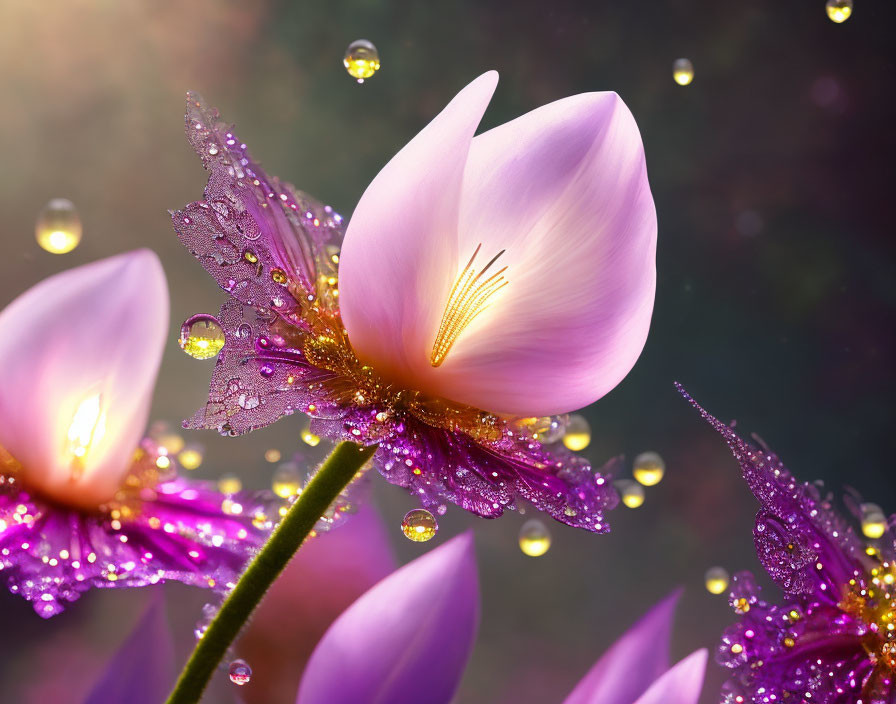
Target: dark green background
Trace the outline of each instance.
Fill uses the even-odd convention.
[[[224,297],[176,240],[165,212],[199,196],[206,177],[182,136],[183,92],[195,88],[220,108],[268,169],[348,214],[377,170],[466,83],[486,69],[499,69],[502,79],[482,127],[493,126],[549,101],[582,91],[615,90],[627,101],[642,130],[659,220],[658,287],[653,329],[641,360],[620,387],[586,411],[595,433],[587,455],[598,464],[615,453],[656,449],[668,460],[668,475],[638,511],[617,510],[612,535],[601,538],[551,524],[555,545],[539,560],[523,557],[515,545],[521,516],[485,523],[451,508],[433,545],[471,525],[475,528],[484,598],[480,638],[458,700],[472,704],[559,701],[606,647],[643,611],[677,584],[686,586],[673,648],[675,657],[714,642],[733,615],[701,586],[706,567],[755,568],[750,535],[755,506],[723,444],[674,393],[672,380],[681,380],[712,411],[760,434],[805,479],[822,478],[836,489],[847,482],[886,508],[893,508],[894,283],[893,270],[894,57],[891,43],[896,9],[885,0],[857,0],[854,16],[841,26],[827,20],[823,0],[612,2],[266,2],[93,0],[34,3],[0,0],[0,237],[0,304],[54,271],[139,246],[152,247],[163,259],[172,292],[172,327],[154,406],[154,417],[177,421],[201,405],[211,367],[183,356],[174,340],[179,322],[194,312],[214,311]],[[140,592],[90,594],[63,615],[44,623],[21,599],[0,595],[0,700],[31,702],[47,671],[68,678],[76,702],[93,676],[85,658],[103,659],[125,634],[146,600]],[[249,485],[265,486],[271,476],[263,449],[297,447],[298,420],[290,418],[265,431],[235,440],[199,433],[209,452],[200,474],[239,473]],[[33,221],[44,202],[61,195],[79,205],[86,231],[80,248],[65,257],[47,255],[33,242]],[[360,36],[374,41],[382,57],[381,72],[360,87],[346,75],[340,61],[346,44]],[[378,481],[376,495],[403,560],[427,549],[404,541],[396,527],[411,502],[401,491]],[[175,625],[184,648],[204,595],[170,586],[177,600]],[[671,62],[682,55],[695,63],[694,84],[680,88],[671,79]],[[723,673],[712,664],[703,701],[713,702]]]

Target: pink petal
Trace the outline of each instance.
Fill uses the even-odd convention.
[[[167,693],[175,681],[173,644],[170,630],[167,623],[163,600],[157,599],[147,610],[135,628],[111,659],[107,668],[86,699],[84,704],[156,704],[165,700]]]
[[[335,619],[368,589],[395,570],[395,559],[383,522],[373,507],[368,502],[341,526],[305,543],[265,596],[239,642],[238,651],[253,667],[252,686],[240,690],[246,704],[287,701],[295,695],[303,669],[315,646]]]
[[[676,664],[652,684],[646,692],[633,703],[636,704],[668,704],[672,701],[676,704],[697,704],[702,689],[707,659],[707,649],[702,649],[694,652]]]
[[[402,702],[425,701],[431,704],[446,704],[452,700],[473,646],[479,613],[478,585],[471,533],[457,537],[401,568],[372,588],[342,614],[324,636],[310,659],[298,693],[297,704],[357,704],[361,702]]]
[[[163,271],[157,256],[148,250],[138,250],[58,273],[39,283],[15,299],[0,314],[0,444],[21,464],[25,486],[66,504],[93,507],[112,497],[129,467],[145,425],[168,326],[168,292]],[[87,431],[95,429],[81,468],[76,467],[69,432],[79,408],[87,409]],[[99,403],[90,411],[90,399]]]
[[[339,286],[342,319],[357,354],[382,374],[412,385],[413,375],[428,372],[430,352],[445,300],[457,273],[453,265],[458,255],[456,238],[463,173],[472,137],[497,83],[497,73],[492,71],[477,78],[460,92],[448,106],[382,169],[363,195],[349,223],[340,257]]]
[[[655,293],[656,212],[648,183],[643,147],[637,124],[623,101],[614,93],[587,93],[556,101],[476,137],[469,152],[461,204],[458,253],[463,261],[481,244],[483,261],[506,249],[499,261],[509,282],[489,306],[460,336],[443,365],[436,370],[437,392],[473,406],[512,415],[542,416],[580,409],[609,392],[627,375],[639,356],[647,337]]]
[[[655,606],[622,636],[597,662],[565,700],[563,704],[630,704],[647,689],[649,685],[666,671],[669,665],[669,645],[675,608],[681,593],[678,589]]]

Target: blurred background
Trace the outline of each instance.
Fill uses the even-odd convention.
[[[641,127],[659,220],[658,289],[652,332],[640,361],[620,387],[584,412],[593,430],[586,454],[596,465],[619,453],[659,452],[667,472],[640,508],[614,511],[610,536],[592,536],[548,521],[554,544],[538,559],[521,554],[517,533],[530,514],[484,522],[450,507],[431,543],[410,543],[399,531],[400,518],[414,504],[402,490],[376,480],[374,498],[398,561],[403,563],[467,528],[474,528],[484,597],[480,636],[457,700],[469,704],[560,701],[603,651],[652,604],[678,585],[685,586],[672,649],[676,659],[698,647],[713,647],[734,613],[703,586],[706,568],[755,569],[751,532],[756,506],[724,444],[674,392],[679,379],[710,411],[762,436],[802,479],[823,479],[833,491],[847,483],[887,509],[896,506],[893,477],[894,317],[893,163],[896,158],[896,60],[891,45],[896,5],[878,0],[856,0],[853,16],[840,25],[827,18],[824,0],[608,2],[466,0],[450,3],[321,0],[314,2],[127,0],[0,0],[0,239],[0,306],[49,273],[137,247],[151,247],[163,260],[173,297],[170,338],[155,397],[153,418],[178,423],[203,403],[213,363],[189,359],[176,344],[180,322],[193,313],[216,312],[225,296],[178,242],[165,211],[200,197],[206,176],[183,136],[183,93],[197,89],[224,114],[265,167],[349,216],[364,188],[384,163],[476,75],[494,67],[502,79],[481,127],[489,128],[555,99],[585,91],[615,90],[627,102]],[[0,592],[0,701],[78,702],[141,613],[151,590],[93,592],[49,622],[38,618],[25,601]],[[276,466],[263,458],[269,448],[288,456],[302,445],[299,417],[235,440],[191,431],[185,438],[206,448],[196,476],[238,475],[247,487],[267,487]],[[76,204],[84,231],[79,247],[64,256],[45,252],[35,242],[34,224],[43,205],[60,196]],[[166,584],[172,625],[184,658],[206,593]],[[240,692],[220,673],[206,701],[292,702],[291,693],[268,694],[257,655],[257,677]],[[341,62],[348,44],[362,37],[376,44],[382,69],[359,86]],[[332,586],[324,573],[297,595],[305,609]],[[703,702],[714,702],[725,672],[710,664]],[[296,650],[292,689],[323,624]],[[690,59],[694,78],[688,86],[673,81],[673,61]]]

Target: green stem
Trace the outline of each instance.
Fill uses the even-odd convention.
[[[168,699],[166,704],[197,704],[213,673],[226,652],[265,594],[309,534],[318,520],[376,451],[376,445],[363,447],[351,442],[342,442],[336,447],[304,489],[265,544],[248,566],[197,644]]]

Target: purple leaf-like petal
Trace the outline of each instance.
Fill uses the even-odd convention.
[[[669,644],[675,609],[682,590],[677,590],[655,606],[622,636],[598,661],[565,700],[563,704],[630,704],[669,668]]]
[[[164,701],[168,692],[174,681],[173,643],[165,615],[164,602],[158,598],[146,611],[138,624],[115,654],[102,675],[87,698],[84,704],[157,704]]]
[[[706,649],[700,649],[678,662],[651,685],[645,693],[634,702],[634,704],[697,704],[703,684],[708,653]]]
[[[466,532],[398,570],[368,591],[341,615],[324,636],[310,659],[298,693],[297,704],[345,704],[425,701],[431,704],[447,704],[453,697],[472,649],[479,616],[479,590],[471,534]]]

